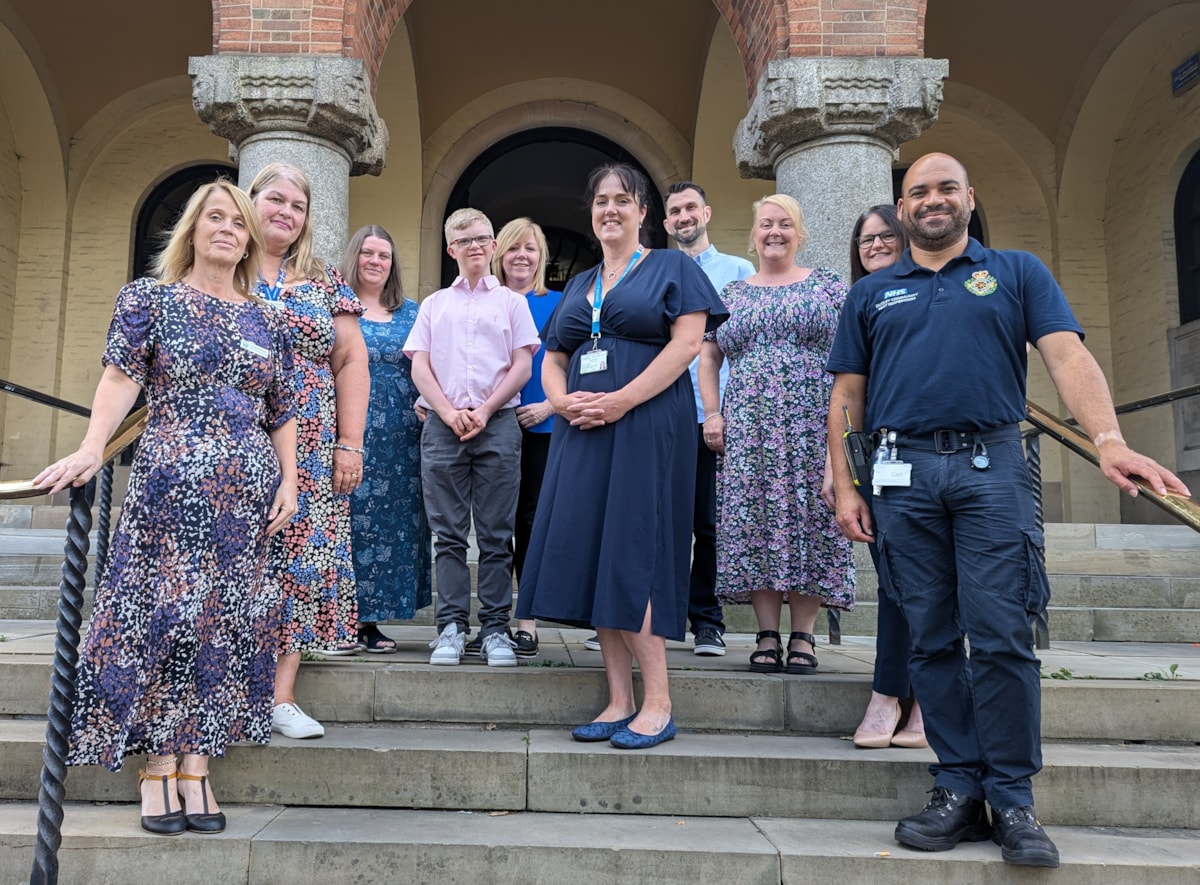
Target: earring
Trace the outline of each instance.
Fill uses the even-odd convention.
[[[248,251],[243,253],[243,261],[247,259],[248,259]]]

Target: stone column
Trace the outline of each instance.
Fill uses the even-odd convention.
[[[849,237],[858,215],[871,205],[893,202],[892,167],[900,144],[914,139],[936,120],[948,67],[946,59],[885,58],[798,58],[771,60],[760,81],[756,99],[735,133],[734,145],[739,173],[746,178],[776,178],[777,190],[797,198],[803,210],[809,240],[799,259],[804,265],[831,267],[849,279]]]
[[[260,170],[273,161],[288,162],[303,170],[312,183],[311,211],[317,255],[328,261],[337,262],[347,241],[349,176],[382,172],[388,139],[386,126],[377,115],[362,61],[353,58],[312,56],[220,55],[189,58],[189,74],[193,81],[193,103],[197,114],[215,134],[230,139],[230,158],[239,166],[239,185],[246,190]]]

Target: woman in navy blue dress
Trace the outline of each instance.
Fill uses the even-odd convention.
[[[380,226],[368,225],[354,233],[342,258],[341,272],[364,306],[359,321],[367,351],[370,374],[370,394],[364,439],[363,480],[351,497],[352,554],[356,579],[358,614],[358,641],[369,654],[395,653],[397,643],[378,628],[379,620],[412,619],[418,609],[431,605],[431,537],[421,492],[420,447],[421,422],[413,409],[418,393],[411,377],[411,362],[402,351],[417,314],[419,305],[404,296],[393,238]]]
[[[646,181],[631,166],[615,165],[593,171],[587,188],[594,232],[603,250],[603,264],[572,279],[546,328],[543,386],[556,414],[549,459],[520,586],[518,618],[537,618],[598,630],[608,683],[609,703],[593,720],[572,732],[577,740],[609,740],[620,748],[644,748],[672,738],[675,732],[667,681],[665,638],[683,639],[686,625],[695,464],[694,396],[687,367],[699,349],[706,327],[715,327],[726,314],[704,272],[682,252],[643,249],[638,235],[646,214]],[[643,707],[636,709],[632,683],[632,659],[637,658],[644,687]]]

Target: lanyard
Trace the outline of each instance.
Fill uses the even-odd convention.
[[[603,262],[601,267],[597,269],[593,302],[591,335],[594,350],[600,337],[600,317],[603,300],[602,277]],[[612,288],[618,286],[643,253],[643,247],[639,245],[619,278]]]
[[[258,282],[259,284],[258,288],[263,294],[265,300],[273,302],[279,302],[283,289],[283,284],[286,278],[286,261],[281,263],[275,286],[268,286],[260,273]]]

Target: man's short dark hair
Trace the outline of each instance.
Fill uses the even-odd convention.
[[[677,194],[689,189],[696,191],[699,195],[703,204],[707,205],[706,196],[704,189],[696,183],[689,181],[681,181],[673,184],[668,188],[667,197]]]

